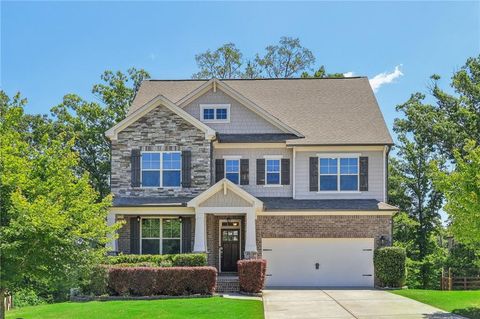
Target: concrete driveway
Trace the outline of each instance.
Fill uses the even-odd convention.
[[[440,319],[455,319],[463,317],[445,312],[437,308],[401,296],[395,295],[385,291],[369,289],[277,289],[264,290],[263,296],[265,315],[265,319],[291,319],[298,318],[307,319],[312,318],[331,319],[350,319],[354,318],[365,319],[385,319],[396,318],[415,319],[419,318]]]

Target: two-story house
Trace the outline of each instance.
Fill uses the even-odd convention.
[[[126,118],[105,133],[110,138],[112,159],[111,188],[115,198],[107,221],[125,220],[125,224],[119,231],[119,238],[111,243],[113,250],[122,253],[145,254],[159,254],[207,252],[209,264],[216,267],[219,272],[235,272],[237,259],[261,257],[267,259],[267,286],[373,286],[373,250],[378,246],[391,244],[392,216],[398,209],[387,204],[387,159],[392,140],[367,78],[357,77],[340,79],[176,80],[149,80],[143,82],[131,106]]]

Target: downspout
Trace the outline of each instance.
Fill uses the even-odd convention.
[[[296,174],[296,149],[297,148],[293,147],[293,170],[292,168],[293,174],[292,180],[293,184],[292,186],[293,190],[293,193],[292,196],[294,200],[296,197],[296,182],[295,178]]]

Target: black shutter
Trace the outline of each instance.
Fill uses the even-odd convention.
[[[290,183],[290,159],[281,159],[281,184],[284,185],[289,185]]]
[[[190,217],[182,217],[182,253],[190,253],[192,250],[192,218]]]
[[[310,191],[318,191],[318,182],[319,184],[318,176],[318,157],[310,157],[309,160],[309,182],[310,188],[309,186]]]
[[[256,162],[256,173],[257,171],[256,178],[256,184],[259,185],[264,185],[265,183],[265,159],[257,159]]]
[[[132,149],[131,152],[131,186],[134,187],[140,187],[140,176],[141,172],[140,171],[140,167],[141,153],[139,149]]]
[[[360,157],[359,160],[359,174],[360,174],[359,178],[360,182],[359,189],[361,191],[368,191],[368,157]]]
[[[216,159],[215,162],[215,182],[217,182],[224,178],[224,160],[222,159]]]
[[[249,159],[240,159],[240,185],[248,185],[249,183]]]
[[[191,151],[189,150],[184,150],[186,151],[182,151],[182,187],[187,188],[191,187]]]
[[[130,253],[133,254],[139,254],[140,252],[140,224],[138,220],[137,222],[137,217],[131,217],[130,220]]]

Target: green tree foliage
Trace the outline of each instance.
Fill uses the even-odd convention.
[[[106,253],[104,246],[114,229],[106,225],[107,208],[111,203],[110,195],[98,202],[98,194],[89,182],[88,173],[79,175],[74,171],[79,163],[79,156],[73,151],[74,141],[65,138],[64,134],[49,134],[50,129],[40,132],[33,133],[34,128],[49,126],[48,122],[40,126],[38,117],[33,124],[30,117],[24,114],[23,107],[26,101],[17,94],[12,100],[2,91],[0,95],[0,163],[0,203],[2,208],[0,238],[1,267],[0,299],[7,292],[13,292],[33,284],[38,283],[54,287],[65,287],[74,282]],[[4,308],[0,314],[4,317]]]
[[[262,69],[262,72],[271,78],[288,78],[298,76],[304,71],[309,69],[315,62],[315,57],[311,51],[301,45],[299,38],[286,37],[284,36],[280,38],[279,44],[266,46],[266,53],[262,56],[257,55],[255,60]]]
[[[343,78],[345,77],[343,73],[327,73],[325,68],[322,64],[317,71],[316,69],[316,71],[312,74],[307,73],[309,72],[304,71],[301,75],[302,78]]]
[[[217,78],[222,79],[238,78],[241,77],[242,54],[238,48],[232,43],[227,43],[214,51],[208,50],[195,56],[196,63],[200,71],[192,75],[192,78],[199,79]],[[252,70],[248,70],[249,74],[253,74]]]
[[[463,243],[470,245],[479,249],[480,247],[480,147],[473,141],[469,141],[465,146],[463,151],[454,151],[455,169],[451,172],[446,172],[433,165],[435,172],[434,179],[437,186],[440,190],[444,192],[446,200],[445,211],[449,214],[451,223],[450,230],[457,240]]]
[[[109,186],[110,164],[110,142],[104,132],[126,117],[127,110],[142,81],[149,78],[147,71],[130,68],[127,73],[106,71],[101,75],[102,83],[93,86],[92,92],[99,102],[90,102],[73,93],[65,95],[61,104],[52,108],[51,112],[55,119],[55,131],[65,131],[68,137],[75,139],[74,150],[79,153],[80,160],[77,170],[77,174],[89,173],[91,183],[99,194],[100,199],[105,197],[110,191]]]

